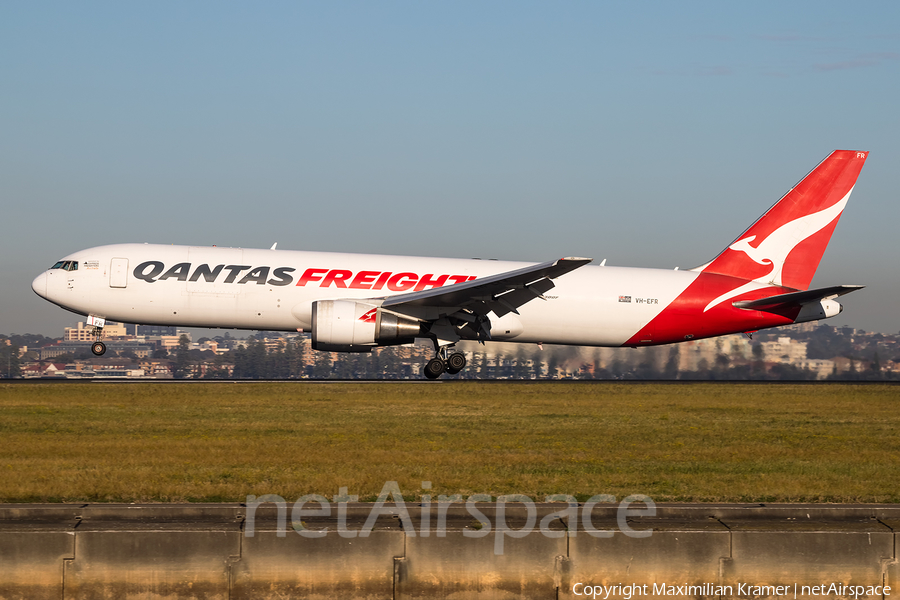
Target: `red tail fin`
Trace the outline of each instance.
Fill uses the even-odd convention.
[[[823,161],[710,263],[695,270],[759,281],[801,290],[808,288],[869,152],[836,150]]]

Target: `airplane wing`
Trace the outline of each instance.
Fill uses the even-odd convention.
[[[384,299],[382,307],[401,311],[405,307],[431,307],[446,308],[445,314],[463,310],[470,311],[476,315],[483,316],[490,312],[502,316],[510,312],[518,314],[518,308],[529,301],[538,298],[554,287],[552,280],[591,262],[591,258],[568,257],[448,286],[421,291],[391,296]]]
[[[824,288],[787,293],[754,300],[737,301],[732,304],[737,308],[767,311],[774,309],[800,305],[813,301],[837,297],[861,289],[866,286],[858,285],[843,285]]]

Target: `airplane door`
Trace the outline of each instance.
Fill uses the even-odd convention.
[[[114,258],[111,260],[109,285],[113,288],[125,288],[127,284],[128,262],[128,258]]]

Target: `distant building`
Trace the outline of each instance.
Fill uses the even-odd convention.
[[[192,343],[190,346],[190,350],[211,351],[217,354],[221,353],[219,349],[219,344],[215,341],[210,340],[200,343]]]
[[[696,371],[701,369],[704,364],[708,369],[714,366],[719,356],[723,355],[729,359],[747,360],[752,358],[752,346],[749,338],[741,334],[729,335],[686,342],[679,344],[678,349],[679,362],[678,367],[680,371]]]
[[[808,333],[812,332],[820,326],[823,325],[816,321],[811,321],[797,324],[782,326],[779,329],[782,331],[786,331],[804,333]]]
[[[85,327],[84,322],[78,322],[77,327],[73,328],[67,326],[64,331],[63,341],[85,341],[90,342],[94,341],[94,326]],[[103,329],[103,339],[108,340],[118,338],[123,338],[129,335],[126,330],[126,326],[121,323],[113,322],[107,322]]]
[[[39,350],[40,361],[66,354],[90,353],[91,341],[62,341],[57,344],[44,347]],[[106,341],[107,351],[119,353],[132,353],[139,358],[144,358],[152,354],[155,346],[143,342],[131,341]]]
[[[67,379],[137,379],[146,377],[145,372],[141,369],[129,369],[103,368],[99,369],[65,370],[64,375]]]
[[[831,360],[815,359],[805,359],[798,362],[797,366],[802,369],[806,369],[815,372],[817,379],[825,379],[835,371],[835,362]]]
[[[764,359],[769,362],[778,362],[792,364],[797,364],[807,359],[807,343],[794,340],[788,337],[779,337],[777,341],[773,342],[765,342],[761,344],[763,348]]]
[[[65,376],[63,372],[65,365],[61,363],[55,364],[52,363],[45,365],[38,363],[32,363],[22,367],[21,372],[23,378],[56,377],[60,377]]]
[[[139,336],[173,336],[177,335],[177,330],[175,326],[140,325],[136,324],[126,324],[125,327],[128,335]]]
[[[174,352],[178,349],[180,342],[180,335],[168,335],[166,336],[155,336],[147,338],[148,342],[155,342],[160,347],[170,352]],[[190,339],[189,334],[187,339]]]

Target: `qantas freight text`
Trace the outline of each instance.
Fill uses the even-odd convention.
[[[441,258],[229,248],[124,244],[94,247],[63,257],[31,284],[36,294],[72,312],[83,314],[98,327],[94,353],[103,354],[102,327],[105,319],[146,324],[310,332],[315,350],[365,353],[380,346],[406,344],[422,338],[432,341],[436,353],[422,371],[430,379],[465,368],[465,355],[452,349],[461,340],[627,347],[666,344],[829,318],[843,310],[838,298],[863,286],[841,285],[811,289],[812,280],[829,240],[843,213],[868,153],[837,149],[740,235],[720,238],[735,240],[707,263],[692,269],[652,269],[589,265],[591,258],[566,257],[537,264]]]
[[[306,270],[296,283],[299,287],[311,282],[319,282],[319,287],[327,288],[333,284],[337,288],[382,290],[385,286],[388,290],[397,292],[410,290],[417,291],[474,280],[477,276],[457,275],[443,275],[427,274],[420,276],[411,272],[403,272],[397,273],[374,271],[360,271],[355,274],[349,270],[311,268]]]
[[[165,263],[158,261],[144,261],[133,270],[134,278],[151,283],[167,280],[214,283],[225,273],[220,283],[241,284],[254,283],[260,285],[287,286],[295,282],[291,273],[298,269],[291,267],[278,267],[273,270],[269,266],[231,265],[220,264],[213,267],[203,263],[192,269],[192,263],[179,263],[166,270]],[[296,285],[303,286],[312,283],[318,283],[318,287],[325,288],[331,287],[349,289],[404,291],[420,291],[473,280],[478,276],[444,274],[440,275],[430,274],[420,275],[410,272],[359,271],[355,273],[349,270],[321,268],[307,268],[298,279]],[[271,270],[273,278],[268,278]]]

